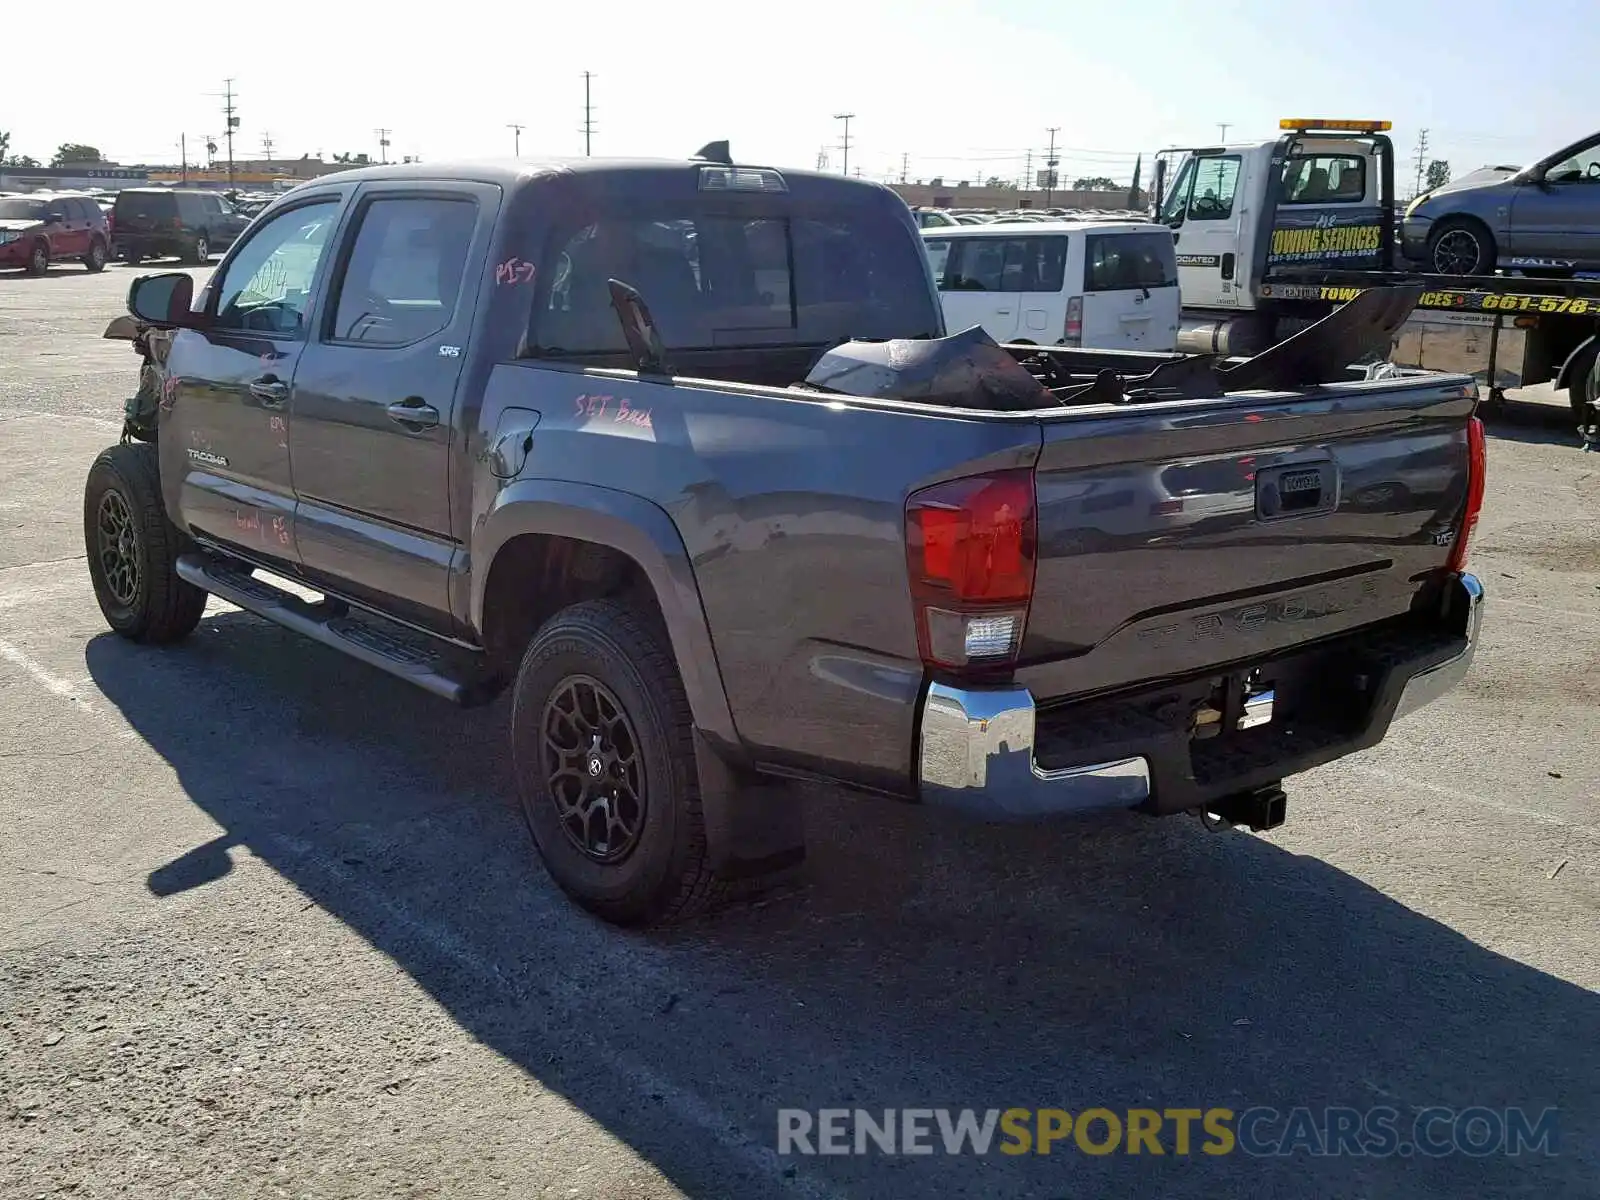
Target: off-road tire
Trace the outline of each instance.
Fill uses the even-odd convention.
[[[50,261],[48,244],[41,239],[37,241],[30,251],[28,260],[24,269],[27,274],[35,276],[43,276],[48,272]]]
[[[108,260],[109,252],[105,242],[97,237],[92,240],[90,249],[83,259],[83,264],[90,273],[98,273],[104,270]]]
[[[99,455],[90,469],[84,496],[84,535],[90,575],[97,601],[108,624],[116,633],[136,642],[163,644],[182,639],[196,628],[205,607],[207,594],[177,576],[175,565],[179,555],[193,549],[192,543],[169,519],[163,506],[156,445],[125,444],[110,447]],[[102,554],[101,506],[108,491],[117,493],[131,518],[131,537],[138,564],[138,578],[127,597],[119,597]]]
[[[1438,221],[1428,236],[1425,264],[1427,271],[1437,274],[1458,275],[1480,275],[1494,273],[1497,259],[1496,245],[1491,231],[1480,221],[1473,217],[1453,216]],[[1465,263],[1465,269],[1445,270],[1440,267],[1439,257],[1441,243],[1450,237],[1452,245],[1463,240],[1463,235],[1470,238],[1475,245],[1471,262]]]
[[[687,919],[729,894],[729,886],[714,877],[710,869],[689,706],[675,662],[661,632],[637,610],[615,599],[580,602],[556,614],[535,634],[523,657],[514,686],[511,727],[514,768],[523,810],[536,845],[552,878],[578,904],[612,923],[631,926],[659,925]],[[631,724],[643,769],[643,813],[637,838],[626,856],[615,862],[597,862],[568,835],[548,775],[545,742],[546,705],[575,677],[599,682],[610,692]]]

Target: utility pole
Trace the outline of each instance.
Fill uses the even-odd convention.
[[[266,165],[270,168],[272,161],[273,146],[274,146],[273,140],[269,132],[263,131],[261,138],[261,142]]]
[[[907,183],[909,160],[909,153],[903,153],[900,177],[900,183],[903,185]]]
[[[180,134],[180,168],[181,182],[186,185],[188,181],[187,173],[188,171],[186,148],[186,134]]]
[[[584,85],[584,121],[582,129],[585,139],[585,156],[591,156],[592,133],[595,132],[593,118],[593,107],[591,101],[591,72],[583,71]]]
[[[387,164],[387,151],[391,143],[389,136],[392,130],[385,128],[379,128],[375,130],[377,136],[380,153],[380,164]]]
[[[520,134],[526,126],[519,124],[511,123],[506,126],[514,131],[514,157],[520,158]]]
[[[835,114],[834,119],[843,121],[843,138],[841,146],[843,155],[842,174],[849,176],[849,152],[851,142],[849,128],[850,121],[855,117],[854,113]]]
[[[239,127],[240,121],[236,113],[235,98],[232,88],[233,78],[225,79],[224,112],[226,123],[225,135],[227,146],[228,174],[229,187],[233,187],[235,176],[233,145],[234,132]]]
[[[1428,146],[1428,129],[1424,128],[1419,133],[1416,151],[1416,170],[1415,185],[1413,195],[1420,195],[1421,191]]]
[[[1051,207],[1055,186],[1057,182],[1056,173],[1059,160],[1057,156],[1055,147],[1056,137],[1060,127],[1047,127],[1050,138],[1046,164],[1046,185],[1045,208]]]
[[[1218,123],[1219,133],[1219,143],[1225,145],[1227,138],[1227,131],[1230,127],[1230,123]]]
[[[1032,153],[1030,148],[1025,155],[1025,165],[1021,187],[1026,191],[1032,191],[1034,186],[1033,171],[1031,164]]]
[[[829,158],[828,149],[825,145],[819,148],[816,163],[816,168],[819,172],[827,170],[829,163]]]

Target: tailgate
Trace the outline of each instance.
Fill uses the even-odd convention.
[[[1434,376],[1415,381],[1337,384],[1298,394],[1241,394],[1225,399],[1046,417],[1037,474],[1039,535],[1037,576],[1017,678],[1041,700],[1092,693],[1271,656],[1285,649],[1406,613],[1436,595],[1468,488],[1467,422],[1476,394],[1460,376]]]

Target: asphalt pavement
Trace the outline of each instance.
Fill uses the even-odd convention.
[[[99,339],[134,273],[118,265],[95,277],[74,265],[38,279],[0,274],[0,1197],[1217,1197],[1595,1196],[1600,1166],[1600,457],[1578,451],[1560,400],[1534,390],[1491,426],[1489,498],[1472,558],[1491,593],[1483,645],[1467,685],[1398,725],[1380,748],[1289,781],[1289,822],[1264,836],[1130,817],[997,829],[815,787],[805,793],[811,859],[792,886],[666,934],[619,933],[572,908],[541,872],[514,802],[503,749],[507,706],[464,712],[215,602],[192,639],[166,650],[134,646],[106,632],[83,563],[81,489],[89,463],[116,435],[138,361],[126,344]],[[1253,1109],[1393,1108],[1405,1124],[1428,1107],[1558,1110],[1555,1154],[1094,1154],[1064,1140],[1048,1155],[779,1155],[779,1108]]]

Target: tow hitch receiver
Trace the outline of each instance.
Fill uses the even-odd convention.
[[[1251,791],[1235,793],[1206,804],[1202,815],[1208,818],[1207,824],[1218,822],[1228,826],[1242,825],[1257,833],[1274,828],[1284,823],[1286,815],[1287,796],[1280,786],[1272,785]]]

